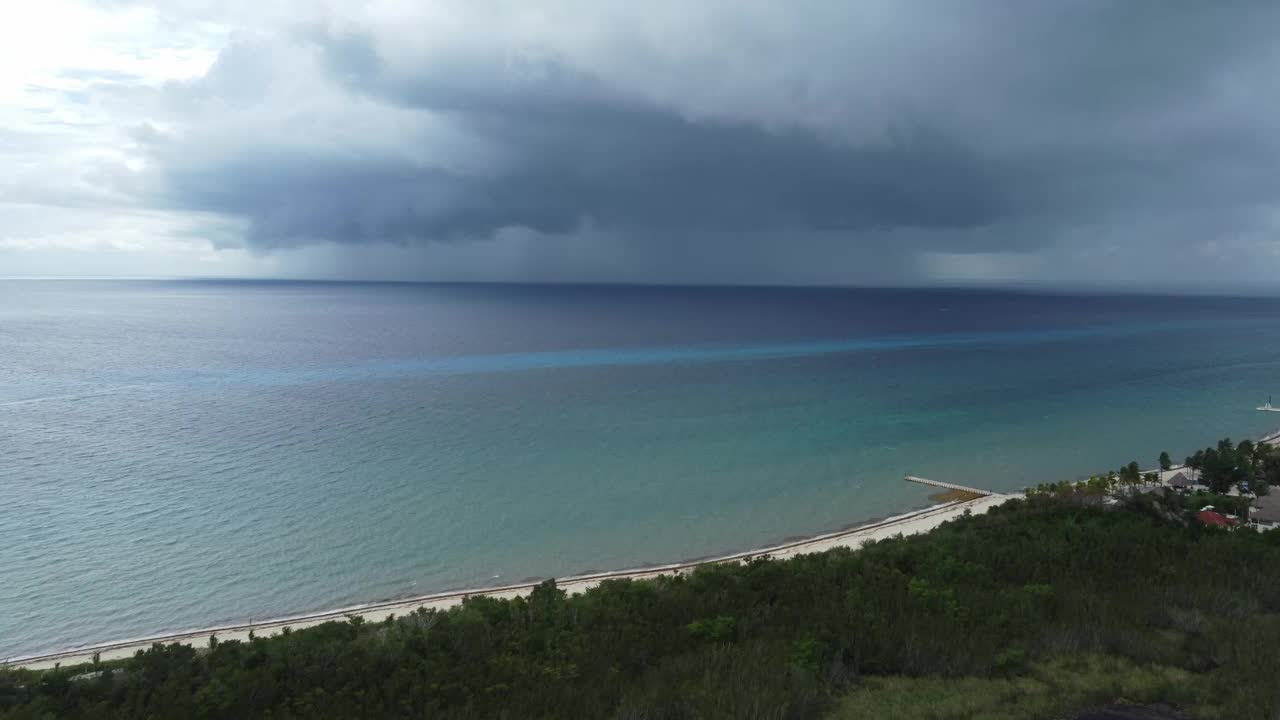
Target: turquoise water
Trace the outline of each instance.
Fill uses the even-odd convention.
[[[716,554],[832,529],[925,504],[926,490],[900,481],[905,472],[1001,490],[1086,474],[1136,459],[1149,466],[1161,449],[1181,456],[1224,435],[1241,437],[1275,430],[1276,416],[1251,410],[1274,390],[1280,344],[1280,301],[1255,299],[1056,296],[984,292],[494,287],[280,283],[9,281],[0,289],[0,656],[336,606],[394,596]]]

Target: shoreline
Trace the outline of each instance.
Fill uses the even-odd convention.
[[[56,665],[89,664],[97,653],[101,661],[124,659],[155,644],[207,645],[213,635],[222,640],[248,641],[250,632],[256,637],[269,637],[280,633],[284,628],[299,629],[358,616],[368,622],[383,622],[388,616],[409,614],[419,609],[447,609],[474,595],[507,599],[524,595],[546,579],[554,579],[558,588],[575,595],[610,579],[646,579],[665,574],[682,574],[703,565],[743,561],[762,554],[779,559],[841,547],[857,549],[867,542],[927,532],[969,510],[977,514],[1024,494],[1020,491],[1002,493],[910,476],[902,479],[934,487],[938,491],[928,496],[935,504],[884,518],[874,518],[827,533],[786,538],[776,544],[724,554],[601,572],[590,572],[554,578],[529,578],[518,583],[447,591],[359,603],[338,608],[276,617],[254,622],[232,623],[79,646],[51,652],[0,658],[0,668],[50,669]],[[1255,442],[1280,445],[1280,429],[1260,436]],[[1155,470],[1164,482],[1166,475],[1184,469],[1180,464],[1167,471]]]
[[[39,670],[61,665],[77,665],[91,662],[96,653],[103,662],[126,658],[155,644],[184,644],[198,647],[207,645],[210,639],[248,641],[250,632],[256,637],[267,637],[278,634],[286,627],[295,630],[358,616],[367,622],[382,622],[389,616],[403,616],[420,609],[447,609],[472,596],[485,596],[504,599],[524,595],[546,579],[503,585],[441,592],[358,604],[334,609],[277,617],[255,622],[228,624],[99,643],[51,652],[0,659],[0,667]],[[773,545],[709,557],[656,565],[574,575],[555,578],[556,586],[570,594],[580,593],[610,579],[646,579],[665,574],[682,574],[704,565],[744,561],[763,554],[778,559],[843,547],[856,549],[871,541],[926,532],[967,512],[982,513],[1019,495],[965,489],[981,494],[976,498],[953,500],[826,533],[784,541]]]

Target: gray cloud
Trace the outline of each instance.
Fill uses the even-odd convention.
[[[831,146],[798,131],[780,133],[749,127],[691,121],[650,108],[586,107],[548,116],[532,108],[466,116],[466,125],[505,152],[510,168],[491,174],[463,174],[394,158],[369,158],[263,148],[213,164],[177,169],[168,176],[165,191],[187,207],[244,215],[254,221],[253,242],[266,245],[325,239],[343,242],[396,241],[485,237],[504,227],[524,227],[547,233],[568,233],[585,220],[609,230],[644,232],[806,229],[831,231],[894,227],[974,227],[1007,216],[1013,188],[992,175],[980,158],[937,137],[908,137],[883,148],[857,149]]]
[[[946,273],[946,255],[1035,253],[1028,281],[1113,275],[1117,262],[1143,278],[1178,269],[1182,260],[1149,261],[1152,253],[1270,257],[1280,197],[1273,180],[1280,156],[1280,123],[1267,85],[1280,67],[1280,54],[1271,39],[1280,8],[1265,2],[1082,2],[1065,4],[970,0],[932,3],[798,3],[783,11],[710,1],[681,10],[553,3],[541,13],[521,12],[524,6],[457,6],[449,19],[409,11],[373,17],[355,13],[240,32],[207,75],[154,93],[154,118],[131,126],[131,136],[149,158],[138,192],[147,204],[244,220],[247,246],[263,252],[328,242],[352,245],[493,243],[514,228],[535,239],[521,249],[531,280],[557,276],[556,267],[572,265],[574,278],[590,279],[593,267],[567,261],[548,239],[541,259],[536,237],[585,237],[602,250],[589,254],[604,279],[662,280],[695,274],[700,280],[749,281],[840,281],[830,264],[848,264],[850,281],[862,281],[877,264],[891,280]],[[619,270],[621,257],[641,270]],[[912,259],[932,252],[927,268]]]

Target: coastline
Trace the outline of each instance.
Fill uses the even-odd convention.
[[[936,504],[880,519],[873,519],[832,532],[789,538],[776,544],[721,555],[684,560],[671,563],[573,575],[554,578],[558,587],[571,594],[580,593],[610,579],[646,579],[665,574],[682,574],[703,565],[744,561],[763,554],[779,559],[841,547],[857,549],[867,542],[927,532],[967,511],[977,514],[1024,494],[1020,492],[1000,493],[907,475],[904,480],[932,486],[939,491],[928,496]],[[157,643],[206,646],[213,635],[220,640],[248,641],[251,631],[255,637],[271,637],[288,628],[294,630],[355,617],[374,623],[422,609],[446,609],[459,604],[468,597],[483,596],[506,599],[525,595],[548,577],[518,583],[447,591],[371,602],[244,623],[234,623],[75,647],[53,652],[0,658],[0,668],[48,669],[55,666],[91,663],[96,653],[101,661],[124,659]],[[1280,429],[1260,436],[1255,442],[1280,445]],[[1176,464],[1170,471],[1159,471],[1161,480],[1184,468]]]
[[[373,623],[382,622],[390,616],[406,615],[420,609],[447,609],[472,596],[511,598],[527,594],[543,580],[533,580],[520,583],[435,593],[368,603],[247,623],[231,624],[94,644],[48,653],[0,659],[0,667],[40,670],[60,665],[74,665],[92,662],[95,653],[102,662],[126,658],[157,643],[206,646],[210,639],[247,641],[251,632],[257,637],[269,637],[289,628],[294,630],[354,617]],[[867,542],[927,532],[967,511],[977,515],[1020,495],[968,490],[982,493],[979,497],[946,502],[836,531],[724,555],[652,566],[567,576],[555,579],[558,587],[571,594],[582,592],[610,579],[646,579],[665,574],[682,574],[703,565],[743,561],[763,554],[779,559],[842,547],[857,549]]]

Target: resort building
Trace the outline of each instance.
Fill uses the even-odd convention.
[[[1232,527],[1237,524],[1235,520],[1215,511],[1211,509],[1206,509],[1196,513],[1196,516],[1201,522],[1207,525],[1223,527]]]
[[[1249,525],[1259,530],[1268,530],[1280,528],[1280,488],[1276,488],[1277,493],[1259,497],[1254,500],[1250,513]]]
[[[1191,487],[1192,482],[1184,472],[1178,472],[1168,479],[1166,484],[1170,487],[1182,491],[1186,491]]]

